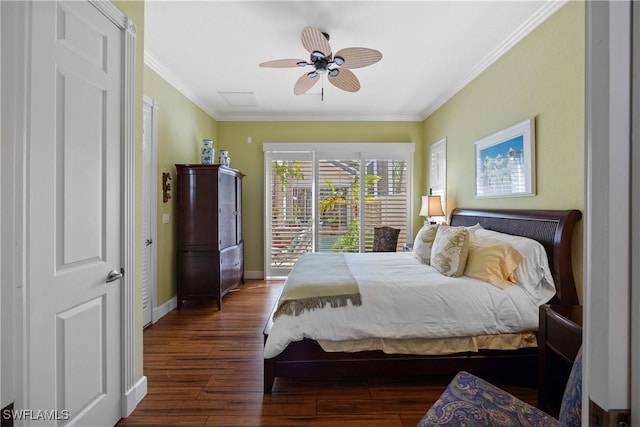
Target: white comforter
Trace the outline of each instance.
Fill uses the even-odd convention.
[[[517,284],[503,290],[484,282],[468,277],[450,278],[442,275],[433,268],[420,263],[409,253],[368,253],[364,254],[345,254],[347,264],[358,284],[363,305],[320,309],[304,312],[297,316],[280,315],[275,321],[265,344],[264,358],[276,357],[290,342],[299,341],[305,338],[340,341],[377,337],[401,339],[408,338],[428,338],[459,337],[489,334],[509,333],[536,330],[538,326],[538,306]],[[331,278],[330,265],[326,270],[318,273]]]

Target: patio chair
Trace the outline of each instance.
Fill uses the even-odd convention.
[[[400,230],[392,227],[386,226],[380,227],[374,227],[373,252],[397,252],[397,243]]]

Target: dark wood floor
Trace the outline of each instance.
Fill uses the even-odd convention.
[[[185,302],[181,311],[173,311],[144,331],[144,372],[148,380],[148,394],[129,417],[117,425],[174,426],[357,426],[413,427],[445,388],[450,378],[387,379],[373,378],[358,380],[329,379],[322,381],[276,379],[272,395],[263,395],[262,354],[263,342],[262,329],[282,286],[282,282],[250,281],[224,298],[222,312],[216,311],[214,303]],[[528,403],[536,405],[536,390],[531,388],[500,386]]]

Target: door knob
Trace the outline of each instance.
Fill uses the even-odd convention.
[[[148,246],[152,244],[154,242],[150,239],[146,239],[145,242],[145,246]]]
[[[121,269],[120,273],[118,270],[114,270],[110,272],[109,271],[106,281],[106,283],[109,283],[122,278],[123,277],[123,273]]]

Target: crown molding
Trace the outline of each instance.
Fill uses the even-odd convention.
[[[264,115],[257,111],[255,114],[248,113],[242,114],[227,114],[219,116],[216,120],[223,121],[276,121],[280,122],[293,121],[307,121],[312,122],[317,121],[326,122],[330,121],[343,122],[347,121],[360,122],[376,122],[385,121],[389,122],[393,121],[404,122],[419,122],[424,119],[419,115],[343,115],[320,115],[315,114],[303,115],[297,115],[294,113],[282,113],[275,115]]]
[[[144,55],[144,64],[154,71],[183,95],[200,108],[212,118],[217,121],[220,120],[216,115],[212,108],[205,102],[200,99],[178,78],[161,65],[159,61],[149,52],[145,48]]]
[[[503,55],[546,20],[570,0],[555,0],[546,2],[526,21],[512,33],[500,44],[485,57],[463,78],[447,90],[431,104],[427,108],[421,116],[421,121],[426,119],[483,72],[499,59]]]
[[[159,61],[149,52],[145,48],[144,55],[144,63],[159,75],[183,95],[195,104],[216,121],[419,121],[423,121],[436,111],[513,47],[570,0],[553,0],[545,2],[538,10],[477,64],[468,74],[450,87],[425,109],[420,114],[398,115],[370,115],[365,116],[356,114],[348,115],[320,116],[312,114],[298,115],[294,112],[290,113],[264,114],[259,111],[248,111],[223,114],[217,114],[212,107],[205,102],[189,89],[187,85],[161,65]]]

